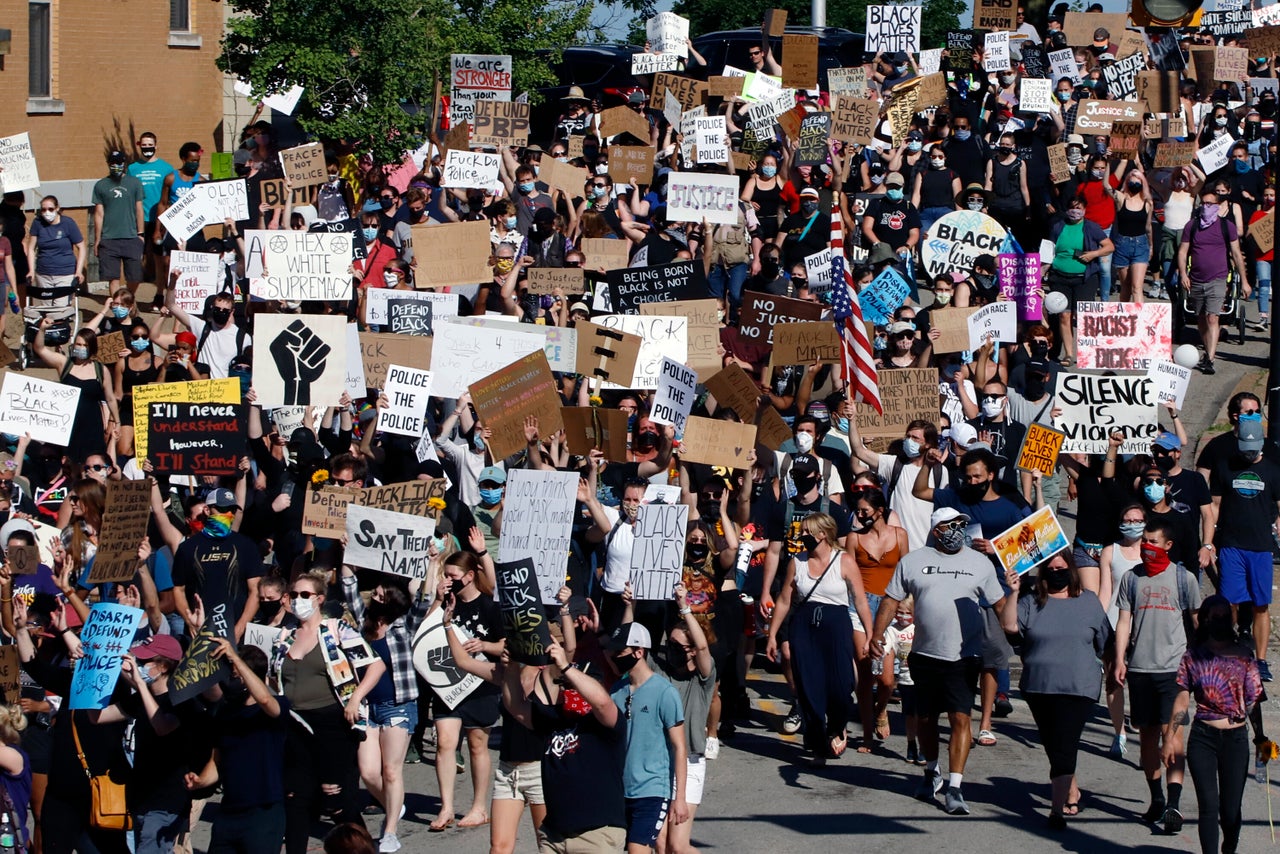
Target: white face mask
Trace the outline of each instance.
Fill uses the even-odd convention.
[[[607,163],[602,163],[595,166],[595,171],[597,175],[607,175],[609,170]]]
[[[796,434],[795,439],[795,444],[799,453],[807,453],[813,448],[814,442],[814,437],[810,434],[806,432],[801,432]]]
[[[984,400],[981,404],[981,409],[984,416],[989,419],[995,418],[999,416],[1002,410],[1003,405],[1003,401],[997,400]]]
[[[315,605],[312,598],[301,598],[299,597],[292,600],[292,610],[294,614],[299,620],[304,621],[308,620],[315,612]]]
[[[54,222],[58,215],[56,211],[44,211],[41,215],[44,220],[48,223]]]
[[[398,284],[398,276],[392,272],[384,272],[383,276],[386,287],[391,288],[395,288]]]

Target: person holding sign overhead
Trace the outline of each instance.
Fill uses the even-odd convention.
[[[106,434],[120,422],[112,378],[97,360],[97,336],[92,330],[80,329],[76,334],[67,355],[46,346],[45,333],[53,321],[45,316],[40,322],[34,344],[35,355],[56,372],[62,384],[80,389],[79,397],[68,449],[82,459],[96,453],[106,453]]]

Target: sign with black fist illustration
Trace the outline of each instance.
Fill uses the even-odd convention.
[[[345,388],[346,360],[346,319],[341,315],[315,315],[263,314],[255,319],[255,341],[252,378],[259,405],[266,407],[293,406],[331,406],[337,404]]]

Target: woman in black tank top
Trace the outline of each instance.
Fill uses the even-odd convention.
[[[134,445],[132,391],[134,387],[157,382],[165,360],[155,353],[150,338],[150,329],[142,319],[135,319],[132,324],[125,332],[125,346],[129,354],[114,364],[114,389],[117,396],[121,423],[120,428],[119,450],[123,455],[132,456]]]
[[[919,173],[913,183],[911,201],[920,213],[922,239],[934,222],[946,214],[956,210],[955,200],[961,191],[961,182],[957,174],[947,167],[945,149],[939,144],[935,144],[928,150],[929,168]]]
[[[775,155],[768,153],[761,157],[757,170],[748,181],[739,198],[754,208],[759,224],[753,236],[752,249],[753,262],[751,271],[753,275],[759,272],[758,260],[762,243],[774,241],[779,230],[782,187],[784,178],[778,174],[778,160]]]
[[[1120,300],[1143,303],[1143,286],[1151,255],[1151,240],[1150,233],[1154,204],[1143,173],[1139,168],[1128,172],[1123,188],[1115,196],[1117,211],[1111,234],[1115,247],[1112,263],[1115,282],[1120,286]]]

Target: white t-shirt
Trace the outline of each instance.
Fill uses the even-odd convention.
[[[474,453],[461,444],[443,438],[435,443],[438,455],[447,458],[453,465],[457,473],[459,497],[467,507],[475,507],[480,503],[479,484],[479,474],[486,466],[484,454]],[[501,460],[494,464],[505,471],[505,465]]]
[[[230,362],[242,352],[237,347],[237,341],[240,331],[234,322],[229,322],[223,329],[210,332],[197,355],[196,361],[206,364],[210,371],[210,378],[217,379],[228,378]],[[199,342],[207,322],[201,318],[190,316],[191,331]],[[252,337],[246,331],[243,338],[243,349],[247,350],[252,344]]]
[[[603,511],[610,523],[610,531],[605,535],[609,543],[606,553],[606,559],[602,581],[603,590],[610,593],[621,594],[630,576],[631,555],[635,539],[633,524],[618,524],[620,513],[615,507],[603,506]]]
[[[932,503],[915,498],[912,492],[920,467],[920,462],[908,462],[902,466],[898,481],[889,500],[890,507],[898,513],[902,523],[908,534],[909,545],[912,550],[923,547],[926,543],[930,530],[929,520],[934,508]],[[892,476],[898,457],[891,454],[880,454],[877,470],[887,485]],[[942,467],[936,487],[946,487],[949,482],[949,473]]]

